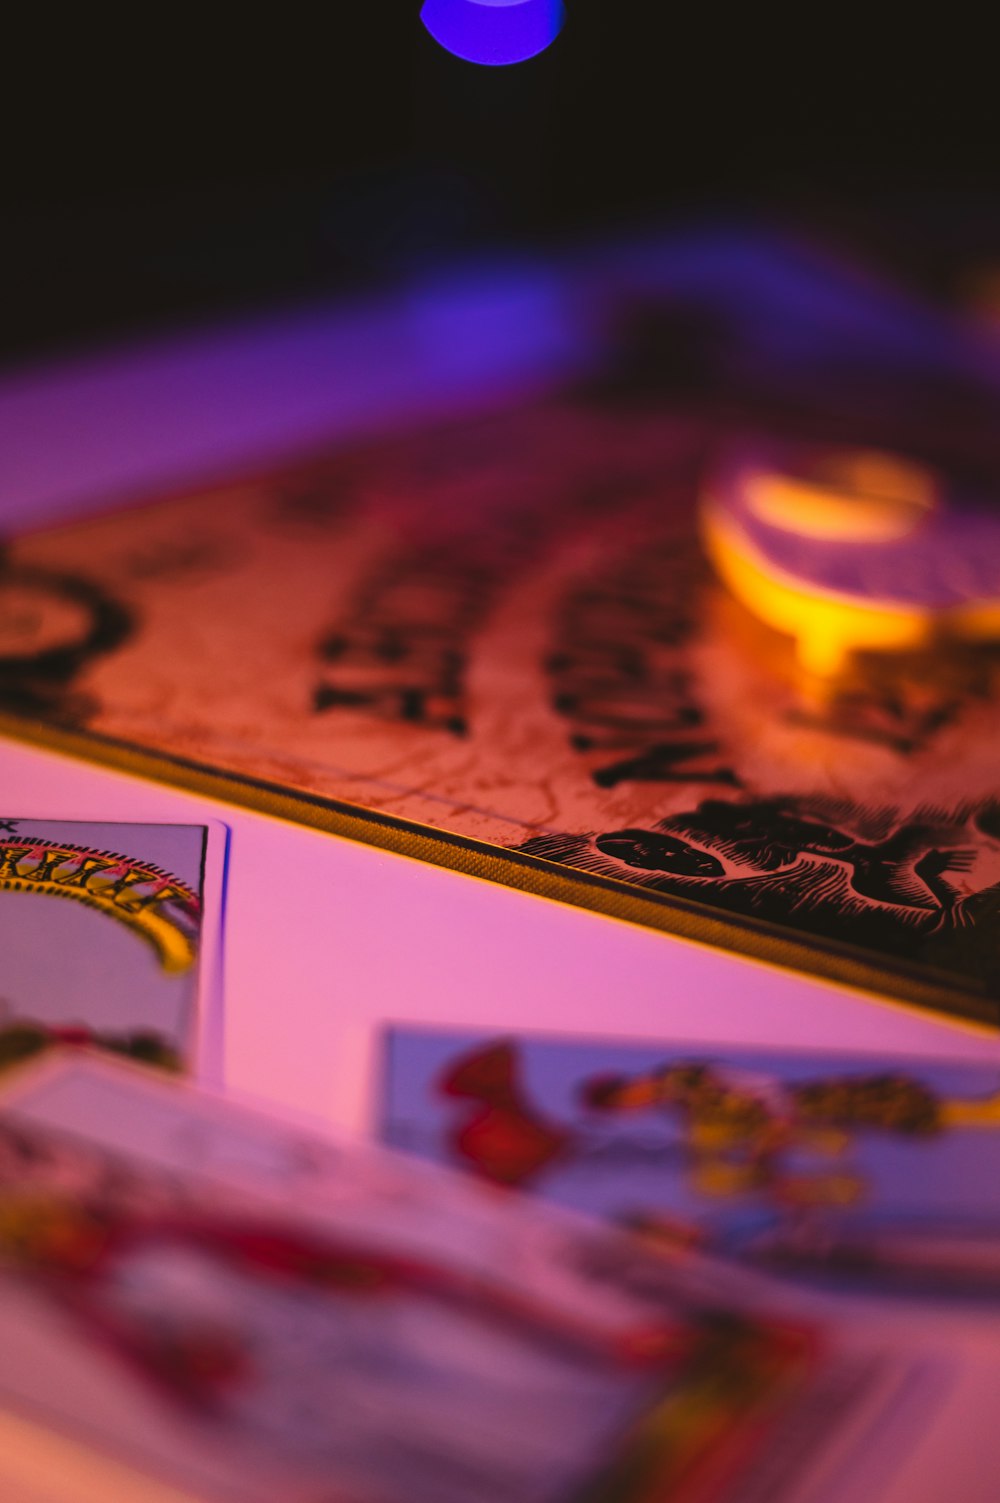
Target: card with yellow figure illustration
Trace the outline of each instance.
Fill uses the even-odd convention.
[[[219,1026],[219,949],[226,832],[223,826],[82,821],[11,817],[0,820],[0,1073],[57,1045],[103,1049],[172,1071],[211,1070]]]
[[[878,1500],[963,1378],[966,1358],[924,1331],[903,1340],[787,1299],[786,1291],[695,1255],[667,1260],[600,1223],[479,1187],[463,1177],[363,1143],[336,1140],[117,1060],[55,1060],[26,1072],[0,1101],[0,1351],[0,1407],[80,1448],[67,1486],[44,1497],[79,1503],[81,1477],[108,1477],[88,1498],[146,1498],[134,1478],[146,1473],[178,1497],[245,1503],[458,1503],[800,1503],[833,1493]],[[13,1455],[24,1467],[27,1447],[0,1420],[0,1496]],[[875,1470],[862,1439],[877,1429],[886,1431]],[[38,1466],[51,1449],[36,1442],[29,1455]],[[997,1448],[986,1445],[987,1475]]]
[[[398,1148],[466,1169],[481,1179],[534,1192],[576,1209],[609,1217],[664,1245],[691,1246],[773,1270],[850,1287],[1000,1298],[1000,1070],[997,1066],[703,1046],[526,1037],[515,1039],[399,1028],[389,1033],[379,1128],[384,1140]]]

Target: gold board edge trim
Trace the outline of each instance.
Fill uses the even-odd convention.
[[[207,797],[535,895],[852,988],[877,1001],[929,1010],[941,1021],[963,1024],[993,1037],[1000,1026],[1000,1000],[878,965],[824,939],[801,940],[763,921],[717,913],[692,901],[643,889],[531,855],[302,790],[289,789],[246,774],[234,773],[96,733],[0,714],[0,736],[72,756]]]

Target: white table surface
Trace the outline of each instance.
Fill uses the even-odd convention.
[[[353,1130],[367,1123],[379,1030],[386,1021],[757,1044],[1000,1060],[1000,1037],[694,944],[23,745],[0,740],[0,815],[25,817],[226,822],[232,834],[225,930],[226,1081],[235,1090]],[[368,430],[382,420],[543,382],[579,354],[560,285],[531,269],[508,283],[470,280],[455,291],[426,288],[386,309],[317,310],[14,373],[0,382],[0,527],[16,529],[242,466],[325,436]],[[935,1503],[955,1490],[968,1503],[993,1503],[996,1473],[981,1445],[995,1406],[995,1341],[984,1332],[982,1371],[974,1365],[892,1486],[886,1503]],[[36,1445],[16,1435],[11,1503],[111,1496],[160,1503],[178,1496],[157,1484],[119,1477],[110,1487],[107,1464],[41,1434]]]

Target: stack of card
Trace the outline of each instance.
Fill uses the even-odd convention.
[[[943,1399],[961,1389],[962,1364],[945,1345],[821,1315],[751,1276],[690,1252],[665,1255],[623,1232],[380,1150],[316,1138],[139,1067],[90,1055],[52,1061],[14,1080],[0,1110],[0,1350],[15,1482],[27,1478],[39,1497],[145,1498],[143,1473],[156,1480],[149,1499],[216,1498],[251,1503],[559,1503],[572,1499],[710,1503],[882,1496]],[[73,1486],[54,1493],[51,1450],[21,1417],[49,1423],[74,1443],[72,1465],[56,1453]],[[877,1428],[884,1434],[876,1455],[866,1442]]]
[[[4,1503],[224,1503],[837,1503],[932,1503],[961,1470],[964,1503],[991,1499],[998,1451],[976,1437],[1000,1371],[985,1312],[1000,1289],[1000,1193],[992,1169],[1000,1083],[976,1072],[592,1043],[390,1032],[377,1147],[341,1141],[241,1106],[209,1086],[222,1058],[218,953],[225,831],[199,826],[84,825],[9,819],[0,835],[0,939],[5,957],[0,1106],[0,1496]],[[942,1316],[942,1295],[975,1298],[973,1317]],[[924,1297],[899,1309],[870,1291],[906,1288]]]

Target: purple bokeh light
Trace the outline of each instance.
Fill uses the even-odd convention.
[[[544,51],[558,36],[565,18],[563,0],[425,0],[420,17],[428,32],[447,50],[463,60],[487,66],[504,66],[524,61]]]

